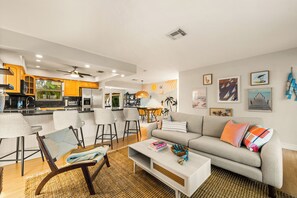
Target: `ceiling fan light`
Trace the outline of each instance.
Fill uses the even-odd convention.
[[[78,78],[80,76],[76,73],[71,73],[70,76],[74,78]]]
[[[149,97],[149,93],[145,91],[139,91],[135,94],[136,98],[148,98]]]

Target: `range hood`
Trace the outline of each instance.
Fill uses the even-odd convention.
[[[0,84],[0,88],[7,90],[13,90],[14,88],[14,86],[10,84]]]
[[[14,75],[13,71],[10,70],[10,68],[6,69],[7,68],[0,68],[0,74],[5,75]]]

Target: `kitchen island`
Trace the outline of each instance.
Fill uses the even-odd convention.
[[[22,113],[29,124],[33,126],[35,125],[42,126],[43,130],[39,133],[42,135],[50,133],[55,131],[54,127],[53,118],[53,112],[56,110],[42,110],[28,109],[20,110],[12,109],[8,109],[3,112],[7,114],[12,113],[18,113],[16,112]],[[83,127],[83,130],[85,142],[86,145],[90,145],[94,144],[96,131],[97,127],[95,123],[93,109],[86,109],[76,108],[79,112],[79,116],[82,118],[80,119],[86,123]],[[118,137],[122,138],[124,131],[125,120],[124,119],[123,109],[112,109],[113,114],[117,121],[116,122]],[[4,139],[1,144],[0,157],[8,153],[15,151],[16,147],[16,139]],[[39,145],[37,145],[36,135],[32,135],[25,138],[25,148],[35,148]],[[0,166],[8,163],[4,162],[0,162]],[[37,154],[31,157],[41,157]],[[74,109],[64,109],[70,111]],[[15,157],[11,155],[12,159]]]

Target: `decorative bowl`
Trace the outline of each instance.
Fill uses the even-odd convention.
[[[171,146],[171,151],[176,155],[180,157],[184,158],[185,161],[189,160],[188,159],[188,147],[183,145],[177,144],[175,144]]]

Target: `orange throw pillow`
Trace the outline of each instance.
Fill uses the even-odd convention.
[[[247,123],[242,123],[236,124],[231,120],[227,122],[227,123],[225,126],[220,139],[221,140],[230,144],[236,147],[240,147],[244,136],[249,126],[249,124]]]

